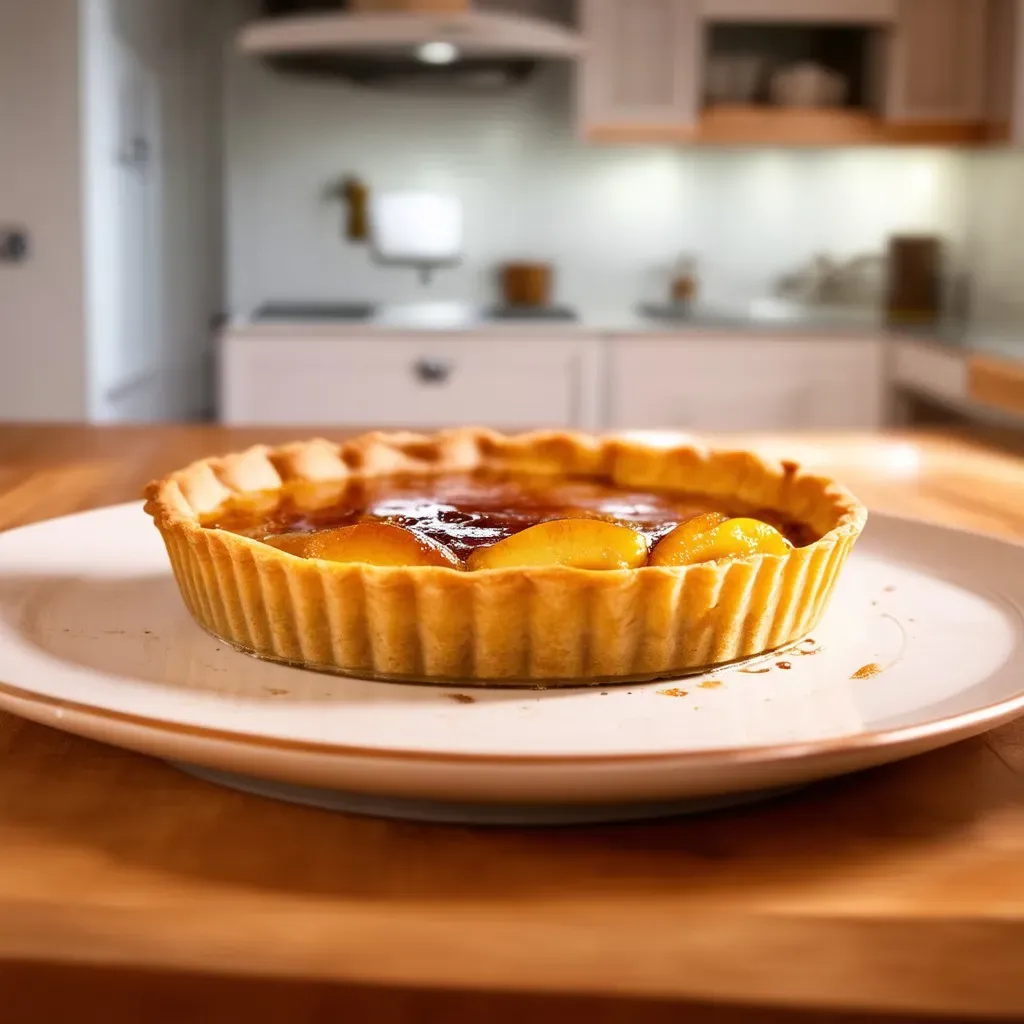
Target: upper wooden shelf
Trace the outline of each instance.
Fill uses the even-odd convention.
[[[696,138],[702,142],[716,144],[840,145],[873,144],[881,142],[882,126],[878,118],[862,111],[843,109],[774,108],[751,106],[716,106],[706,110],[701,117]]]
[[[589,126],[586,137],[593,142],[619,143],[656,141],[720,145],[839,146],[867,145],[973,145],[986,141],[989,136],[987,126],[978,123],[936,122],[891,123],[866,112],[853,109],[776,108],[765,106],[724,105],[705,109],[696,125],[600,124]]]

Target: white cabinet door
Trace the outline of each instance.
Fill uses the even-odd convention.
[[[622,338],[613,342],[609,363],[611,425],[617,429],[676,429],[698,431],[836,429],[877,428],[883,419],[883,343],[877,340],[746,338],[690,336],[677,338]]]
[[[751,380],[738,381],[724,395],[721,390],[692,386],[680,387],[665,415],[675,416],[675,422],[655,421],[653,413],[645,413],[652,418],[650,423],[642,423],[638,426],[665,427],[671,426],[686,430],[720,432],[774,430],[784,431],[805,429],[812,425],[811,407],[814,399],[811,381],[805,378],[775,380],[768,385]]]
[[[435,339],[425,334],[407,337],[376,337],[365,340],[244,338],[226,340],[222,365],[222,420],[233,424],[431,428],[460,424],[480,424],[509,429],[539,426],[593,427],[596,414],[596,343],[543,340]]]
[[[890,52],[890,73],[887,118],[897,122],[982,122],[986,116],[986,59],[989,0],[899,0],[898,18]]]
[[[987,102],[987,115],[991,141],[1016,146],[1024,146],[1024,0],[989,0]]]
[[[647,138],[660,131],[667,138],[677,132],[681,138],[695,128],[700,111],[699,83],[702,77],[702,31],[697,0],[582,0],[583,29],[589,50],[580,63],[579,76],[580,119],[583,133],[590,137],[628,140],[633,135]]]
[[[967,361],[960,352],[952,351],[934,344],[902,339],[894,342],[894,354],[892,364],[893,384],[948,402],[961,403],[967,401],[969,393]]]

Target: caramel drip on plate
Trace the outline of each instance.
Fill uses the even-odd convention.
[[[876,663],[870,663],[863,666],[853,673],[851,677],[852,680],[867,680],[881,674],[883,670],[881,666]]]

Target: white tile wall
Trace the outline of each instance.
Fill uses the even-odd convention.
[[[229,295],[232,308],[242,311],[268,298],[364,297],[402,302],[427,297],[486,301],[494,296],[493,266],[507,258],[542,258],[558,263],[560,299],[576,303],[618,305],[661,294],[668,268],[681,250],[698,253],[708,299],[763,294],[770,281],[825,250],[843,256],[883,248],[888,233],[905,230],[938,231],[958,246],[965,229],[964,189],[967,159],[948,151],[864,150],[794,152],[741,150],[691,151],[678,147],[594,147],[574,138],[571,84],[567,68],[548,68],[523,90],[507,96],[407,96],[363,91],[335,82],[313,82],[281,76],[251,61],[232,57],[228,73],[227,108]],[[365,250],[343,238],[343,206],[326,194],[348,172],[361,175],[372,188],[435,188],[460,194],[466,215],[466,260],[460,269],[441,272],[425,292],[412,272],[374,267]]]
[[[980,322],[1015,323],[1024,326],[1024,154],[1018,151],[976,154],[970,158],[967,220],[968,226],[966,260],[973,283],[973,303],[975,316]]]

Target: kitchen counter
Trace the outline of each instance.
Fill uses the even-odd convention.
[[[816,786],[782,800],[704,817],[628,826],[542,831],[440,827],[332,815],[221,790],[155,761],[0,715],[0,978],[5,1022],[81,1019],[83,1006],[100,1007],[108,1024],[206,1019],[307,1022],[338,1018],[380,1022],[561,1021],[572,1018],[650,1024],[674,1021],[779,1022],[782,1008],[870,1013],[877,1023],[900,1013],[990,1019],[1024,1016],[1024,722],[904,763]],[[755,437],[754,446],[840,475],[873,507],[1024,539],[1024,462],[959,435]],[[231,431],[214,427],[100,428],[0,426],[0,528],[135,497],[148,479],[208,453],[287,437],[280,431]]]
[[[458,302],[444,302],[381,306],[374,315],[362,320],[258,319],[253,315],[237,317],[231,324],[231,332],[254,336],[277,336],[284,332],[304,337],[331,334],[363,336],[369,331],[420,331],[550,335],[570,333],[600,334],[671,334],[726,331],[733,332],[770,331],[809,333],[877,334],[883,327],[879,314],[871,310],[818,308],[783,302],[761,300],[735,307],[719,306],[696,307],[690,315],[651,315],[643,311],[649,304],[640,303],[633,307],[572,306],[578,315],[576,319],[521,318],[496,319],[487,317],[485,308]]]
[[[653,315],[658,303],[638,303],[634,307],[583,305],[576,308],[578,319],[493,319],[486,316],[484,308],[458,302],[442,302],[381,306],[376,314],[364,320],[259,320],[248,314],[234,318],[228,326],[234,336],[277,337],[281,335],[365,337],[370,332],[433,332],[543,336],[572,334],[605,335],[667,335],[720,333],[743,337],[760,334],[906,338],[929,341],[966,353],[981,353],[1009,359],[1024,359],[1024,325],[974,324],[951,318],[933,326],[890,326],[881,311],[868,308],[815,306],[763,298],[734,306],[722,305],[697,306],[690,315]]]
[[[905,332],[912,337],[916,336],[927,339],[951,349],[969,355],[983,355],[1015,361],[1024,361],[1024,324],[1018,327],[993,325],[969,325],[961,326],[943,327],[935,331]]]

